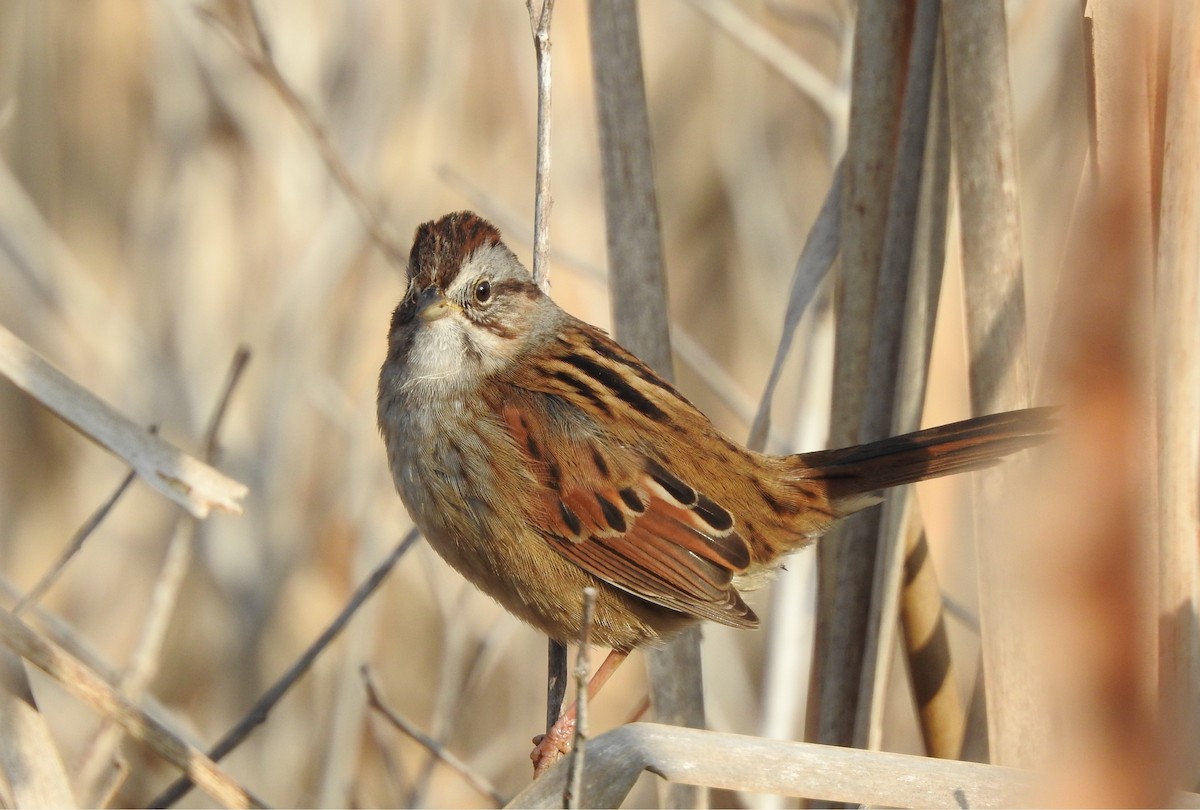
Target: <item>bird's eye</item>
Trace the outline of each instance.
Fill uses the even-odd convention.
[[[475,286],[473,293],[475,302],[479,304],[484,304],[491,298],[491,288],[490,283],[487,279],[479,281]]]

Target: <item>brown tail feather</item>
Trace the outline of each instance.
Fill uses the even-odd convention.
[[[998,463],[1004,456],[1043,443],[1053,433],[1055,408],[1032,408],[979,417],[852,447],[806,453],[794,457],[807,469],[805,476],[822,480],[828,484],[830,501],[834,503],[878,490],[951,474],[989,467]]]

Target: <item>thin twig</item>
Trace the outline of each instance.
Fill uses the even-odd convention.
[[[108,515],[127,490],[136,477],[136,472],[130,470],[112,494],[84,523],[76,532],[58,559],[43,575],[39,580],[16,604],[12,610],[15,615],[21,615],[25,610],[39,602],[41,598],[60,577],[68,563],[81,548],[86,540],[98,527]],[[155,427],[151,426],[150,431],[155,433]]]
[[[532,230],[528,219],[514,212],[512,208],[482,186],[451,165],[443,163],[436,170],[437,177],[467,197],[471,207],[485,215],[486,219],[496,224],[507,237],[511,246],[514,242],[534,246],[523,234]],[[588,257],[566,250],[560,245],[551,251],[552,263],[562,268],[572,268],[588,279],[603,285],[607,285],[607,273],[602,264]]]
[[[189,781],[193,781],[213,798],[229,807],[263,806],[263,804],[218,767],[214,761],[135,705],[123,694],[106,683],[100,675],[64,650],[39,636],[9,611],[0,611],[0,642],[54,678],[70,693],[106,717],[120,724],[132,736],[144,742],[187,774]]]
[[[392,265],[402,269],[406,267],[407,254],[387,232],[382,216],[376,205],[368,200],[339,152],[334,146],[326,129],[309,106],[291,86],[279,70],[274,60],[269,38],[253,0],[245,0],[245,5],[255,36],[254,47],[242,41],[226,22],[204,7],[197,8],[197,15],[225,36],[237,52],[255,72],[259,74],[277,94],[310,137],[330,175],[355,210],[372,241]]]
[[[117,687],[132,700],[139,701],[158,668],[157,664],[184,580],[191,563],[198,522],[189,516],[178,522],[171,536],[160,572],[154,587],[140,634],[126,670]],[[128,769],[114,771],[106,766],[120,741],[120,728],[110,724],[97,734],[79,770],[79,785],[91,786],[85,797],[85,804],[100,806],[103,797],[114,792],[120,783],[111,783],[111,779],[124,779]],[[212,464],[217,454],[218,435],[234,391],[251,354],[245,346],[239,346],[232,358],[226,379],[203,435],[202,461]]]
[[[298,679],[305,674],[315,660],[337,636],[365,601],[376,590],[399,560],[419,538],[419,532],[414,527],[388,556],[356,590],[344,608],[301,656],[259,699],[246,714],[208,753],[214,761],[219,761],[242,742],[252,730],[265,721],[269,713]],[[149,803],[150,807],[166,807],[172,805],[186,794],[192,785],[192,779],[181,777]]]
[[[363,683],[367,693],[368,705],[380,714],[396,728],[422,746],[438,760],[461,775],[469,784],[499,807],[504,805],[507,800],[486,778],[479,774],[435,739],[424,733],[416,726],[385,703],[382,697],[370,667],[365,663],[360,669]]]
[[[552,70],[550,29],[552,18],[554,0],[541,0],[540,9],[535,13],[532,0],[526,0],[535,50],[537,69],[537,153],[534,230],[533,280],[544,292],[549,290],[549,215],[552,202],[550,191],[551,144],[551,98]]]
[[[563,796],[564,806],[573,810],[579,807],[582,794],[582,779],[588,730],[588,686],[590,634],[593,620],[597,591],[595,587],[585,587],[583,593],[582,622],[575,671],[577,699],[575,735],[568,765],[569,773]]]

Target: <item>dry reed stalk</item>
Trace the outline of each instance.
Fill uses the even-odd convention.
[[[857,443],[866,396],[867,366],[879,271],[888,214],[885,204],[891,188],[906,55],[905,34],[911,23],[912,3],[866,2],[860,7],[855,32],[850,121],[845,162],[840,258],[835,290],[837,320],[829,447]],[[850,745],[853,740],[866,620],[856,607],[847,610],[842,589],[849,588],[865,602],[873,575],[873,559],[855,570],[854,559],[861,549],[841,543],[842,531],[835,528],[818,546],[818,606],[813,670],[810,683],[806,737],[813,741]]]
[[[944,15],[952,133],[958,165],[957,177],[970,366],[972,412],[980,414],[1025,407],[1030,400],[1023,277],[1014,136],[1009,82],[1005,12],[1001,4],[945,0]],[[1020,599],[1001,575],[1005,571],[1004,552],[1012,540],[981,530],[997,512],[996,499],[1022,472],[1022,465],[1012,462],[975,475],[977,539],[989,735],[993,763],[1034,767],[1044,760],[1046,749],[1044,712],[1036,698],[1029,668],[1028,627],[1022,624]]]
[[[16,385],[50,409],[90,439],[124,460],[153,488],[177,503],[198,518],[206,517],[212,508],[235,514],[241,514],[241,500],[247,492],[247,488],[140,427],[56,368],[9,331],[0,325],[0,372]]]
[[[588,8],[605,193],[605,213],[614,337],[667,380],[673,379],[667,312],[666,281],[663,265],[636,5],[632,0],[590,0]],[[704,710],[699,628],[691,628],[664,647],[647,652],[655,717],[673,725],[704,727]],[[667,785],[664,805],[677,808],[705,805],[703,792],[684,785]]]
[[[1176,739],[1194,743],[1178,747],[1175,764],[1186,784],[1195,784],[1200,774],[1200,674],[1200,622],[1196,619],[1200,600],[1200,396],[1200,145],[1194,135],[1200,131],[1200,11],[1193,2],[1159,6],[1159,64],[1166,63],[1163,31],[1169,31],[1169,67],[1159,86],[1165,85],[1166,103],[1161,165],[1155,301],[1155,365],[1157,389],[1158,571],[1158,682],[1162,716]]]
[[[883,693],[889,678],[896,630],[902,628],[914,699],[927,754],[932,756],[958,758],[965,721],[945,627],[942,595],[915,499],[911,493],[898,493],[885,502],[882,523],[886,538],[898,532],[903,542],[889,543],[876,568],[880,631],[869,638],[880,648],[875,658],[883,665],[875,667],[874,696],[862,721],[870,724],[866,743],[872,750],[883,747]],[[934,96],[920,191],[919,215],[916,225],[912,276],[900,354],[893,432],[898,434],[919,428],[926,395],[932,344],[945,263],[949,201],[950,151],[949,116],[944,54],[939,53],[936,66]]]

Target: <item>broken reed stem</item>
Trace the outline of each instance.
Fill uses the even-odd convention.
[[[540,10],[535,13],[532,0],[525,0],[529,15],[537,66],[537,145],[534,229],[533,280],[546,293],[549,287],[549,217],[552,200],[550,193],[551,142],[551,104],[552,67],[550,31],[554,0],[541,0]]]
[[[569,774],[563,797],[564,806],[573,810],[579,807],[582,794],[582,778],[585,756],[588,716],[588,682],[590,633],[593,620],[597,591],[595,587],[583,588],[583,601],[582,620],[575,672],[577,698],[575,735],[569,763]]]
[[[96,672],[57,646],[39,636],[9,611],[0,611],[0,641],[11,650],[42,670],[57,681],[71,694],[94,709],[103,716],[119,724],[133,737],[142,741],[186,773],[188,778],[214,799],[228,807],[264,806],[261,802],[219,768],[213,759],[189,744],[131,702],[128,698],[105,682]]]

